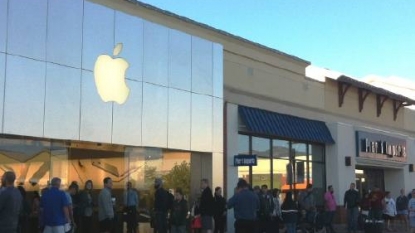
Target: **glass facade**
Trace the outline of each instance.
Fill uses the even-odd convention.
[[[238,134],[238,154],[252,154],[257,155],[257,166],[247,167],[238,167],[238,176],[245,179],[254,186],[268,185],[269,188],[277,188],[282,190],[282,192],[293,190],[297,193],[298,191],[305,190],[308,183],[314,184],[313,185],[317,199],[317,205],[323,205],[322,197],[326,186],[325,169],[325,158],[324,145],[309,143],[300,143],[293,141],[251,136],[252,135]]]
[[[152,207],[154,177],[165,178],[165,187],[169,189],[181,187],[190,202],[199,194],[200,178],[209,178],[215,186],[223,183],[222,174],[212,175],[212,170],[223,169],[223,46],[218,44],[99,4],[84,0],[36,1],[5,0],[0,3],[0,172],[11,170],[17,173],[18,183],[30,192],[39,191],[46,186],[51,177],[58,176],[62,178],[65,189],[71,181],[76,181],[82,189],[86,180],[92,179],[96,193],[103,187],[102,178],[109,176],[114,180],[114,194],[121,204],[121,195],[127,181],[132,181],[134,187],[139,190],[142,208],[149,211]],[[126,102],[120,105],[114,102],[104,102],[98,92],[99,87],[94,74],[97,58],[102,55],[109,55],[112,59],[121,58],[130,64],[124,76],[129,92]],[[114,46],[119,43],[123,45],[119,58],[113,54]]]

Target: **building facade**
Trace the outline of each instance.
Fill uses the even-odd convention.
[[[61,177],[64,189],[72,182],[77,182],[82,190],[87,180],[92,180],[96,194],[102,188],[104,176],[113,179],[117,206],[121,207],[126,182],[131,181],[140,194],[140,208],[151,211],[154,198],[154,178],[163,177],[167,189],[181,188],[192,201],[199,194],[201,178],[208,178],[214,186],[222,186],[223,154],[223,46],[218,43],[144,19],[139,16],[141,6],[128,2],[118,2],[125,8],[134,9],[135,14],[128,13],[121,7],[108,6],[103,3],[78,0],[55,1],[51,0],[31,1],[6,0],[0,2],[0,117],[1,121],[0,148],[0,167],[2,171],[13,170],[17,176],[17,184],[32,192],[46,188],[51,177]]]

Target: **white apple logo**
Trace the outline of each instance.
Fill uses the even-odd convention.
[[[100,55],[95,62],[94,73],[95,82],[98,93],[104,102],[113,101],[119,104],[123,104],[126,100],[129,94],[129,89],[126,84],[125,77],[125,73],[129,66],[128,62],[122,58],[115,58],[115,57],[119,55],[123,47],[123,43],[119,43],[114,47],[113,54],[114,58],[109,55]]]

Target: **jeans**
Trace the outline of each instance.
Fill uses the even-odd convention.
[[[356,207],[352,208],[348,208],[347,211],[348,228],[348,232],[354,231],[355,232],[357,231],[358,213],[358,208]]]
[[[186,227],[185,225],[175,226],[177,225],[173,225],[172,224],[170,233],[186,233]]]
[[[136,207],[134,206],[130,207],[128,207],[127,210],[126,220],[127,224],[127,233],[136,233],[137,231],[138,222],[137,221],[137,214]]]
[[[290,233],[294,233],[298,232],[296,230],[296,223],[285,223],[285,224],[287,231],[285,232]]]
[[[335,211],[328,211],[326,212],[325,213],[325,221],[326,231],[329,232],[334,232],[334,230],[332,224],[333,219],[335,214]]]
[[[157,212],[155,215],[155,228],[157,231],[157,233],[167,233],[167,213],[165,212]]]

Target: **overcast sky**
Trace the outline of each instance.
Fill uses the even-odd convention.
[[[314,65],[338,71],[357,78],[362,78],[367,75],[374,74],[381,76],[398,76],[410,79],[415,81],[415,1],[411,0],[142,0],[144,2],[209,25],[214,27],[262,44],[309,61]]]

